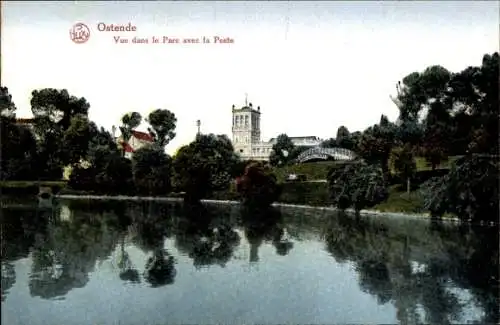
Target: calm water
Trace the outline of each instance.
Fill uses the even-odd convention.
[[[2,324],[88,325],[93,324],[182,324],[387,323],[432,323],[436,324],[498,321],[498,228],[468,228],[433,224],[420,220],[384,218],[358,219],[333,213],[287,209],[262,212],[259,221],[249,221],[256,216],[234,207],[211,207],[186,209],[181,206],[154,203],[90,202],[68,201],[51,211],[39,210],[28,205],[2,208]]]

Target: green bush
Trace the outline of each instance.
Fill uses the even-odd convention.
[[[278,200],[279,202],[291,204],[299,204],[317,206],[327,206],[331,204],[329,197],[329,195],[327,183],[320,183],[298,182],[292,182],[288,183],[282,183],[282,192],[280,197]]]

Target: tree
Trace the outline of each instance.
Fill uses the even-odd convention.
[[[280,134],[277,138],[275,143],[272,148],[272,151],[270,157],[270,161],[271,165],[275,166],[279,166],[286,165],[294,159],[293,155],[295,152],[295,146],[290,138],[285,134]]]
[[[261,163],[252,163],[246,166],[243,176],[237,179],[237,191],[241,196],[243,204],[252,207],[262,208],[269,207],[272,203],[278,199],[281,192],[281,187],[278,185],[276,176],[271,171],[269,168]]]
[[[382,170],[379,166],[366,164],[359,161],[359,163],[347,164],[344,168],[332,169],[328,176],[328,181],[330,193],[333,202],[339,209],[343,210],[352,207],[358,212],[363,209],[368,207],[372,207],[381,202],[385,201],[388,196],[387,184]]]
[[[405,146],[399,147],[394,148],[391,152],[391,164],[401,180],[406,181],[407,194],[410,195],[411,185],[411,179],[416,171],[416,163],[413,155],[413,151],[411,145],[407,144]]]
[[[8,88],[6,87],[0,87],[0,114],[2,117],[11,118],[15,118],[15,112],[17,109],[12,99],[12,95],[9,92]]]
[[[420,114],[422,110],[428,109],[429,104],[443,97],[446,93],[448,89],[448,84],[452,74],[447,70],[441,66],[436,65],[427,68],[422,73],[414,72],[403,78],[403,84],[399,83],[398,100],[402,105],[398,105],[400,112],[400,119],[404,121],[407,120],[418,120]]]
[[[453,117],[455,121],[455,126],[458,136],[453,136],[454,139],[460,140],[466,138],[464,130],[468,129],[469,137],[468,135],[469,144],[466,150],[477,153],[485,153],[498,154],[498,113],[499,99],[498,95],[499,85],[498,74],[499,76],[499,54],[498,52],[491,54],[484,54],[481,67],[469,67],[458,73],[453,76],[449,84],[450,94],[454,102],[454,107]]]
[[[72,118],[77,115],[81,115],[88,116],[88,112],[90,105],[83,96],[80,98],[70,95],[66,89],[59,90],[52,88],[45,88],[47,89],[35,90],[32,92],[31,107],[32,112],[35,118],[45,117],[62,128],[63,132],[70,126]]]
[[[353,149],[353,143],[349,130],[344,126],[340,126],[337,131],[336,141],[337,147],[343,148],[351,150]]]
[[[380,123],[371,127],[364,131],[359,141],[358,148],[359,154],[365,159],[370,162],[374,162],[380,164],[385,175],[389,172],[388,163],[391,151],[395,143],[396,135],[396,128],[394,124],[388,121],[386,116],[382,115],[381,118]]]
[[[498,221],[499,193],[499,170],[498,157],[479,155],[468,155],[456,161],[449,174],[442,178],[432,179],[422,186],[422,190],[424,197],[424,205],[434,216],[438,217],[447,212],[457,215],[462,221]]]
[[[67,131],[71,124],[73,117],[78,116],[88,117],[88,110],[90,106],[84,97],[80,98],[70,95],[66,89],[60,90],[49,88],[39,90],[32,91],[31,108],[34,117],[34,126],[35,132],[38,137],[38,161],[40,177],[52,179],[59,179],[62,175],[62,167],[71,162],[72,155],[70,152],[71,148],[65,147],[63,141],[65,132]]]
[[[17,125],[15,119],[16,107],[8,90],[6,87],[0,87],[0,179],[9,180],[30,180],[36,178],[36,141],[32,132],[26,127],[22,125]]]
[[[121,139],[120,144],[122,148],[122,156],[125,156],[126,149],[126,145],[127,145],[132,135],[132,131],[136,128],[141,124],[142,118],[141,114],[137,112],[131,112],[122,116],[121,120],[121,124],[119,127],[121,134]]]
[[[330,138],[321,142],[320,146],[324,148],[335,148],[337,146],[337,142],[335,138]]]
[[[90,122],[89,126],[90,138],[87,154],[87,159],[93,166],[99,170],[102,170],[109,159],[111,157],[122,155],[121,154],[112,135],[102,127],[99,129],[97,125],[93,122]]]
[[[167,195],[171,189],[171,177],[172,161],[171,157],[166,154],[163,149],[156,146],[145,146],[135,151],[132,157],[132,166],[134,181],[137,189],[141,194],[158,195]]]
[[[427,116],[424,124],[423,145],[423,154],[427,161],[431,166],[433,171],[443,160],[448,158],[449,140],[451,136],[451,126],[449,113],[447,111],[444,103],[437,101],[430,105],[430,109]]]
[[[151,126],[148,130],[154,139],[156,144],[163,148],[175,137],[176,133],[174,132],[176,127],[177,120],[174,113],[166,109],[157,109],[149,114],[147,121]]]
[[[63,133],[63,144],[66,149],[67,147],[68,157],[68,161],[72,164],[78,163],[81,159],[86,157],[89,146],[89,143],[91,139],[91,134],[90,123],[88,119],[85,115],[78,115],[71,118],[71,123],[67,130]]]
[[[213,191],[227,189],[231,179],[231,172],[238,160],[231,142],[227,136],[221,135],[207,134],[209,135],[198,135],[195,140],[188,145],[181,147],[174,158],[173,162],[175,183],[178,188],[185,192],[185,200],[188,202],[197,202],[201,199],[210,195]]]

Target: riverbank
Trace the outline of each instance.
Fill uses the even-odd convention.
[[[48,182],[40,181],[42,182],[0,182],[0,188],[4,196],[35,196],[38,194],[39,186],[49,186],[54,187],[53,191],[57,197],[71,199],[102,199],[127,200],[182,201],[183,193],[171,193],[164,196],[148,197],[132,195],[103,195],[96,193],[74,190],[67,187],[65,182],[58,181]],[[283,190],[279,200],[274,206],[322,210],[329,210],[336,211],[337,209],[331,205],[329,192],[327,183],[295,182],[290,183],[283,183]],[[387,200],[377,205],[370,209],[363,210],[361,214],[366,215],[376,215],[380,214],[403,217],[429,218],[429,214],[423,209],[423,201],[418,191],[414,191],[409,194],[400,188],[401,187],[396,185],[389,188],[389,196]],[[234,190],[214,192],[211,196],[206,198],[203,202],[212,203],[237,204],[239,196]],[[457,221],[458,219],[448,214],[444,219]]]
[[[90,195],[82,195],[60,194],[55,196],[60,199],[81,200],[106,200],[129,201],[147,201],[170,202],[183,202],[183,199],[179,197],[156,197],[134,196],[126,196],[120,195],[116,196]],[[426,213],[414,213],[392,212],[382,211],[374,209],[366,209],[359,212],[360,215],[365,216],[380,216],[404,218],[417,219],[427,218],[430,219],[430,215]],[[276,202],[271,205],[281,209],[289,208],[322,211],[339,211],[338,208],[331,206],[316,206]],[[226,200],[204,199],[200,202],[210,204],[237,205],[241,202],[234,200]],[[443,218],[443,221],[455,222],[459,222],[459,218],[448,216]],[[352,209],[347,209],[346,212],[354,214],[356,212]]]

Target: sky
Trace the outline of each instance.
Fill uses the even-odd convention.
[[[177,137],[166,147],[169,153],[193,140],[197,130],[196,120],[201,120],[201,132],[231,135],[232,118],[231,106],[244,106],[246,96],[253,105],[261,107],[261,129],[263,141],[285,132],[290,136],[335,137],[338,126],[344,125],[351,131],[361,131],[380,120],[381,113],[395,120],[399,111],[388,95],[396,95],[395,84],[411,72],[420,71],[431,65],[440,65],[452,71],[459,71],[470,65],[480,65],[484,54],[499,51],[499,1],[463,1],[341,2],[337,1],[221,2],[133,2],[92,1],[56,2],[2,1],[1,68],[1,85],[8,87],[18,110],[18,117],[32,117],[30,106],[31,92],[36,89],[49,88],[66,89],[73,95],[86,98],[91,106],[88,116],[99,125],[111,130],[112,125],[118,125],[122,114],[136,110],[145,117],[154,109],[163,108],[174,112],[177,117]],[[70,31],[76,22],[89,26],[90,36],[87,42],[77,45],[70,39]],[[98,30],[98,23],[136,26],[136,32],[102,32]],[[162,43],[164,36],[171,38],[208,38],[212,43],[186,44]],[[215,36],[234,39],[234,43],[213,43]],[[148,44],[132,44],[133,37],[148,39]],[[128,38],[130,43],[116,43],[115,37]],[[151,44],[152,37],[159,38],[159,43]],[[144,123],[138,130],[147,129]]]

